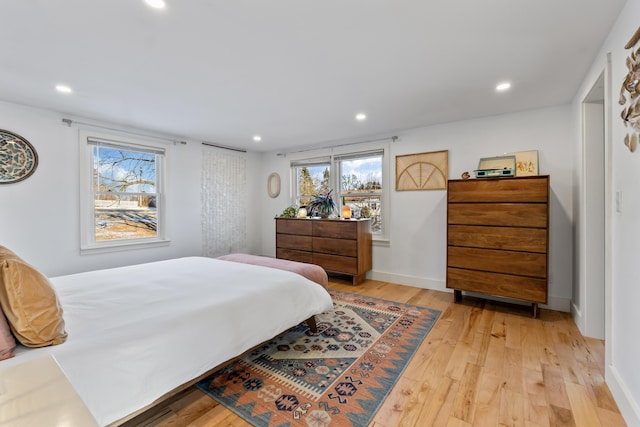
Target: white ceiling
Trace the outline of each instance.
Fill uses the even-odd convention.
[[[141,0],[0,0],[0,100],[40,107],[77,116],[204,141],[262,151],[322,143],[353,141],[392,134],[397,130],[570,102],[626,0],[261,0],[167,0],[166,10],[152,10]],[[505,79],[514,85],[508,93],[495,93],[494,86]],[[60,82],[71,86],[74,92],[64,96],[53,89]],[[359,123],[353,118],[357,112],[367,113],[368,120]],[[258,133],[263,139],[259,144],[251,140]]]

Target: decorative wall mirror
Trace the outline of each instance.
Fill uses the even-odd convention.
[[[268,193],[271,198],[277,198],[280,193],[281,186],[281,182],[279,174],[274,172],[269,175],[267,181],[267,189]]]
[[[38,156],[34,147],[24,138],[12,132],[0,129],[0,184],[7,184],[21,181],[33,174],[38,164]]]

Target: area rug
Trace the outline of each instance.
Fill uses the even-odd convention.
[[[197,384],[198,388],[256,427],[304,427],[347,426],[363,427],[368,425],[441,313],[437,310],[339,291],[331,290],[335,309],[316,316],[318,333],[311,333],[305,323],[292,328],[238,360],[222,368],[213,375]]]

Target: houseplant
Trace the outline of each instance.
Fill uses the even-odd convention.
[[[294,205],[291,205],[283,210],[282,214],[279,216],[282,218],[294,218],[297,216],[298,212],[298,207]]]
[[[315,214],[318,214],[320,217],[325,218],[329,217],[333,212],[336,206],[335,202],[331,195],[333,190],[331,190],[325,194],[316,194],[311,202],[307,206],[308,211]]]

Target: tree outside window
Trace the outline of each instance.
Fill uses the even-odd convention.
[[[312,200],[314,195],[326,193],[330,190],[330,164],[318,164],[314,165],[294,166],[293,168],[297,190],[294,203],[300,206],[306,206]]]
[[[156,154],[97,145],[93,148],[94,166],[93,170],[95,214],[95,241],[156,237],[158,231],[156,178]]]
[[[371,218],[372,233],[382,233],[383,224],[382,199],[383,195],[382,180],[382,154],[377,154],[358,157],[349,156],[345,159],[337,158],[340,172],[340,189],[339,194],[341,206],[347,205],[351,208],[353,218]]]

